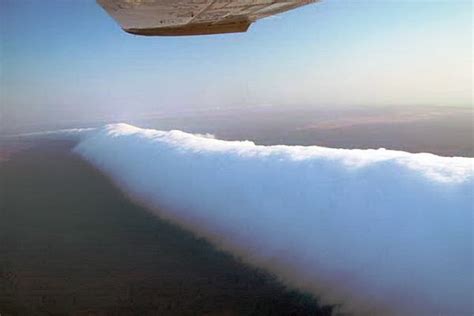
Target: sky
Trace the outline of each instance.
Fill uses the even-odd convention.
[[[324,107],[351,106],[426,105],[472,106],[472,5],[470,1],[354,1],[328,0],[256,22],[247,33],[193,37],[138,37],[123,32],[109,15],[92,0],[66,1],[0,0],[0,84],[1,112],[3,124],[16,124],[45,119],[87,120],[96,117],[116,118],[151,113],[209,108],[246,107],[259,105]]]

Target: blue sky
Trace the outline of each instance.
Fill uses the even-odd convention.
[[[472,106],[472,5],[470,1],[350,1],[328,0],[255,23],[247,33],[215,36],[170,38],[132,36],[126,33],[93,1],[51,1],[1,0],[0,5],[1,62],[1,98],[3,117],[17,121],[39,119],[50,116],[61,118],[125,115],[169,110],[268,104],[281,106],[304,105],[310,106],[409,105],[437,105]]]

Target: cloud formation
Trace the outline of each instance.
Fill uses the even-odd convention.
[[[113,124],[84,135],[82,140],[74,150],[107,175],[129,196],[162,218],[168,219],[206,238],[219,247],[240,257],[245,261],[273,272],[285,282],[311,292],[327,303],[342,304],[341,310],[364,314],[370,312],[378,314],[472,314],[473,262],[472,230],[474,171],[472,158],[450,157],[385,150],[355,150],[335,149],[313,146],[259,146],[249,141],[231,142],[174,131],[145,130],[124,124]]]

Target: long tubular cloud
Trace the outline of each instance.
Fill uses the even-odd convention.
[[[341,310],[361,314],[416,314],[471,315],[474,309],[471,302],[473,290],[473,220],[474,158],[444,157],[387,150],[351,150],[296,146],[259,146],[249,141],[231,142],[174,131],[145,130],[124,124],[113,124],[87,134],[74,150],[113,179],[116,184],[134,200],[145,205],[159,216],[179,224],[248,262],[273,272],[285,282],[311,292],[327,303],[343,304]]]

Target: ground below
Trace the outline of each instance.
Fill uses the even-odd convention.
[[[7,315],[331,315],[331,307],[321,307],[314,297],[285,287],[269,274],[246,265],[231,256],[217,250],[205,241],[175,226],[156,218],[140,207],[130,202],[114,187],[110,181],[70,151],[73,143],[60,141],[37,141],[17,144],[2,144],[2,150],[10,152],[0,164],[0,315]],[[6,150],[11,145],[21,150]]]

